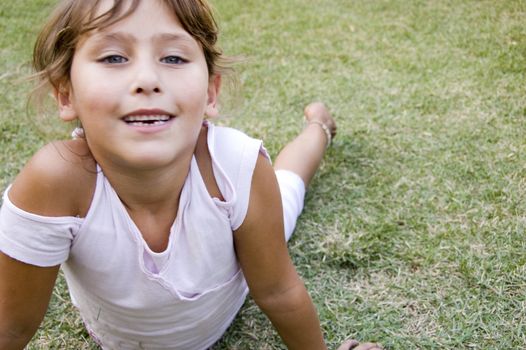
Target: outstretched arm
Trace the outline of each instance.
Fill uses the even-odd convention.
[[[45,314],[57,275],[59,267],[39,267],[26,264],[11,258],[0,252],[0,349],[7,350],[23,349],[30,340],[38,328]]]
[[[9,192],[9,198],[18,208],[34,214],[48,216],[83,216],[86,210],[88,201],[80,203],[79,198],[91,198],[95,175],[74,156],[82,160],[86,159],[80,156],[87,153],[82,143],[73,141],[68,143],[57,143],[45,147],[37,153],[16,178]],[[0,350],[23,349],[33,336],[44,317],[58,272],[59,266],[40,267],[24,263],[14,259],[3,253],[0,245]],[[2,227],[7,233],[12,227]]]
[[[235,242],[237,254],[250,290],[251,295],[257,304],[268,317],[289,349],[326,349],[315,308],[289,257],[283,230],[283,214],[279,190],[272,167],[266,158],[260,156],[257,162],[252,182],[249,207],[246,219],[242,225],[235,233]]]
[[[273,171],[267,160],[260,156],[253,176],[248,213],[243,225],[235,233],[236,250],[252,296],[258,305],[268,316],[289,349],[326,349],[315,308],[289,257],[283,232],[283,215],[280,194]],[[307,187],[318,168],[327,146],[336,133],[336,125],[327,108],[321,103],[312,103],[305,108],[306,128],[280,152],[275,163],[275,168],[289,170],[299,175]],[[347,340],[337,350],[381,350],[381,345],[370,343],[360,343],[354,340]]]

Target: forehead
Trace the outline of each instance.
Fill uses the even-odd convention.
[[[154,17],[151,19],[160,20],[170,19],[178,24],[180,24],[177,13],[163,0],[98,0],[95,3],[90,12],[90,21],[96,21],[103,18],[102,23],[104,27],[107,21],[112,24],[121,21],[132,15],[143,15],[143,17]]]
[[[174,10],[167,5],[165,1],[159,0],[132,1],[128,0],[123,1],[121,6],[116,6],[115,0],[101,0],[97,7],[93,9],[92,18],[95,23],[90,30],[86,32],[81,41],[82,42],[89,38],[98,38],[121,39],[135,37],[136,39],[153,37],[166,40],[181,40],[191,42],[196,42],[194,38],[183,28]]]

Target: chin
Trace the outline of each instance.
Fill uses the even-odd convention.
[[[184,162],[183,157],[174,152],[165,152],[147,152],[143,154],[136,154],[128,159],[128,164],[132,165],[132,167],[141,170],[155,170],[164,168],[172,166],[180,166]],[[191,151],[190,158],[193,153]]]
[[[150,156],[146,157],[135,158],[128,163],[133,165],[131,166],[139,170],[155,170],[165,168],[175,163],[174,159],[169,159],[166,157],[153,157]]]

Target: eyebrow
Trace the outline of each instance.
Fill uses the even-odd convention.
[[[113,42],[117,43],[124,42],[135,42],[137,41],[135,37],[133,35],[122,32],[115,32],[111,33],[106,33],[96,34],[94,40],[96,45],[97,44],[109,42]]]
[[[155,36],[153,40],[156,45],[161,45],[166,46],[175,45],[179,46],[184,49],[191,50],[198,50],[201,48],[201,44],[189,34],[186,32],[182,32],[178,33],[163,33]]]
[[[118,43],[127,42],[134,43],[138,41],[136,37],[131,34],[123,32],[113,32],[109,33],[104,33],[96,34],[95,41],[95,45],[103,43],[112,42]],[[153,41],[162,43],[167,42],[178,42],[187,45],[198,45],[196,40],[186,32],[179,33],[164,33],[153,36]]]
[[[127,46],[130,42],[134,43],[138,40],[130,34],[125,33],[121,32],[97,32],[92,35],[81,40],[78,45],[83,45],[87,42],[90,43],[86,46],[90,52],[94,54],[98,54],[98,51],[108,46],[122,46],[123,44]],[[91,40],[87,40],[87,39],[91,37]]]
[[[196,41],[194,38],[185,32],[181,32],[183,33],[165,33],[154,36],[154,40],[165,41],[178,41],[191,43],[195,43]]]

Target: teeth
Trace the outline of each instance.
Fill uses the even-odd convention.
[[[167,121],[162,121],[146,122],[142,122],[139,121],[135,122],[130,122],[127,124],[137,126],[147,125],[151,126],[164,124]]]
[[[171,117],[168,115],[135,115],[131,116],[126,116],[123,121],[130,122],[152,122],[155,124],[168,121]]]

